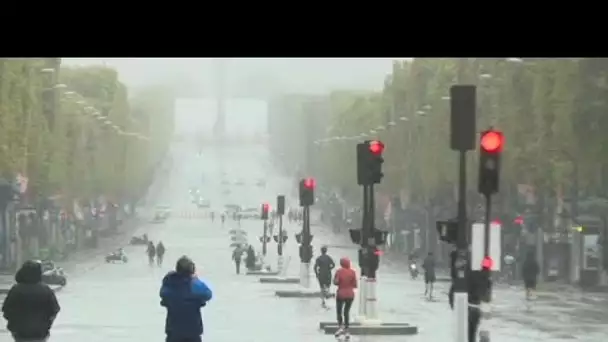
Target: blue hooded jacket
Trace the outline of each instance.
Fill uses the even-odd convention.
[[[193,338],[200,337],[203,333],[203,324],[201,314],[201,310],[212,297],[212,292],[204,282],[197,278],[185,274],[174,272],[170,272],[164,277],[160,291],[161,305],[167,308],[165,331],[168,338],[175,339]]]

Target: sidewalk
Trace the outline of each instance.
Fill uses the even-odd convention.
[[[98,247],[85,249],[74,252],[67,257],[69,259],[56,263],[67,272],[71,270],[72,271],[86,272],[88,268],[83,269],[78,269],[78,266],[89,261],[102,257],[107,253],[109,248],[115,248],[115,246],[127,243],[131,237],[131,235],[139,226],[142,220],[138,218],[134,218],[124,222],[122,226],[120,226],[117,234],[99,239]],[[0,273],[0,294],[6,294],[14,283],[14,274],[10,273]],[[63,287],[56,285],[49,285],[55,292],[60,290]]]

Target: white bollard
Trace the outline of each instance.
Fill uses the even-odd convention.
[[[366,277],[362,276],[361,276],[359,280],[359,294],[358,292],[359,298],[358,315],[355,321],[362,322],[365,320],[366,316],[366,304],[367,300],[366,295],[366,290],[367,284]]]
[[[377,299],[377,280],[374,278],[366,278],[365,284],[366,292],[365,300],[366,302],[365,306],[366,312],[365,320],[362,322],[366,325],[380,325],[381,322],[378,316]]]
[[[310,265],[309,263],[301,263],[300,272],[300,285],[304,288],[308,289],[310,286],[310,275],[309,271]]]
[[[454,330],[455,342],[468,342],[468,294],[465,292],[454,292],[454,308],[453,312],[455,316],[454,321]]]

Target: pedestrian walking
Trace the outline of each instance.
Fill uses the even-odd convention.
[[[156,247],[156,256],[157,264],[159,267],[162,266],[164,255],[166,250],[164,245],[161,240],[159,242]]]
[[[15,277],[16,284],[12,286],[7,295],[2,306],[3,315],[7,322],[7,330],[10,331],[15,342],[39,342],[46,341],[50,334],[50,330],[56,317],[60,310],[60,308],[55,295],[48,285],[42,283],[42,266],[40,262],[32,261],[26,261],[18,271]]]
[[[206,283],[197,277],[194,262],[184,255],[177,261],[175,271],[169,272],[163,279],[160,291],[161,305],[167,309],[165,326],[166,342],[201,342],[203,333],[203,323],[201,313],[201,308],[205,306],[212,298],[212,292]]]
[[[326,246],[322,246],[321,249],[321,255],[316,259],[315,264],[314,271],[317,279],[319,283],[322,301],[322,306],[326,308],[326,300],[329,295],[329,290],[331,283],[332,276],[332,272],[335,267],[335,264],[333,260],[327,253],[328,250]]]
[[[244,252],[244,247],[240,245],[238,245],[234,250],[232,254],[232,258],[235,264],[236,274],[240,274],[240,268],[242,260],[242,256],[245,251]]]
[[[433,296],[433,287],[436,280],[435,266],[436,266],[435,260],[432,252],[429,252],[427,256],[424,261],[422,266],[425,272],[424,278],[425,280],[425,297],[428,293],[429,300],[432,300]]]
[[[526,256],[522,269],[522,275],[524,282],[526,294],[526,300],[530,301],[533,297],[533,292],[535,291],[537,282],[537,278],[540,272],[540,267],[536,259],[534,251],[529,251]]]
[[[337,287],[336,300],[336,306],[337,320],[339,328],[334,335],[338,338],[342,335],[347,339],[351,337],[348,331],[350,320],[350,312],[355,295],[354,291],[357,287],[357,277],[355,272],[351,267],[351,261],[347,258],[340,258],[340,264],[341,268],[336,271],[334,278],[334,283]]]
[[[154,260],[156,253],[156,251],[154,243],[151,241],[149,241],[147,249],[147,252],[146,250],[149,260],[149,265],[152,266],[154,265]]]

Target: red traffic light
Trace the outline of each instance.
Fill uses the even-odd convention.
[[[304,186],[309,189],[314,189],[316,185],[316,182],[314,178],[306,178],[304,181]]]
[[[492,258],[488,256],[489,257],[485,257],[482,262],[482,269],[484,269],[491,270],[493,266],[493,262]]]
[[[483,133],[482,134],[480,141],[481,148],[487,152],[494,153],[501,152],[503,147],[504,141],[504,137],[502,132],[490,130]]]
[[[383,152],[385,146],[381,141],[375,140],[373,140],[369,142],[369,149],[371,153],[377,155],[381,155]]]
[[[262,206],[264,212],[269,212],[270,210],[270,205],[268,203],[264,203]]]

